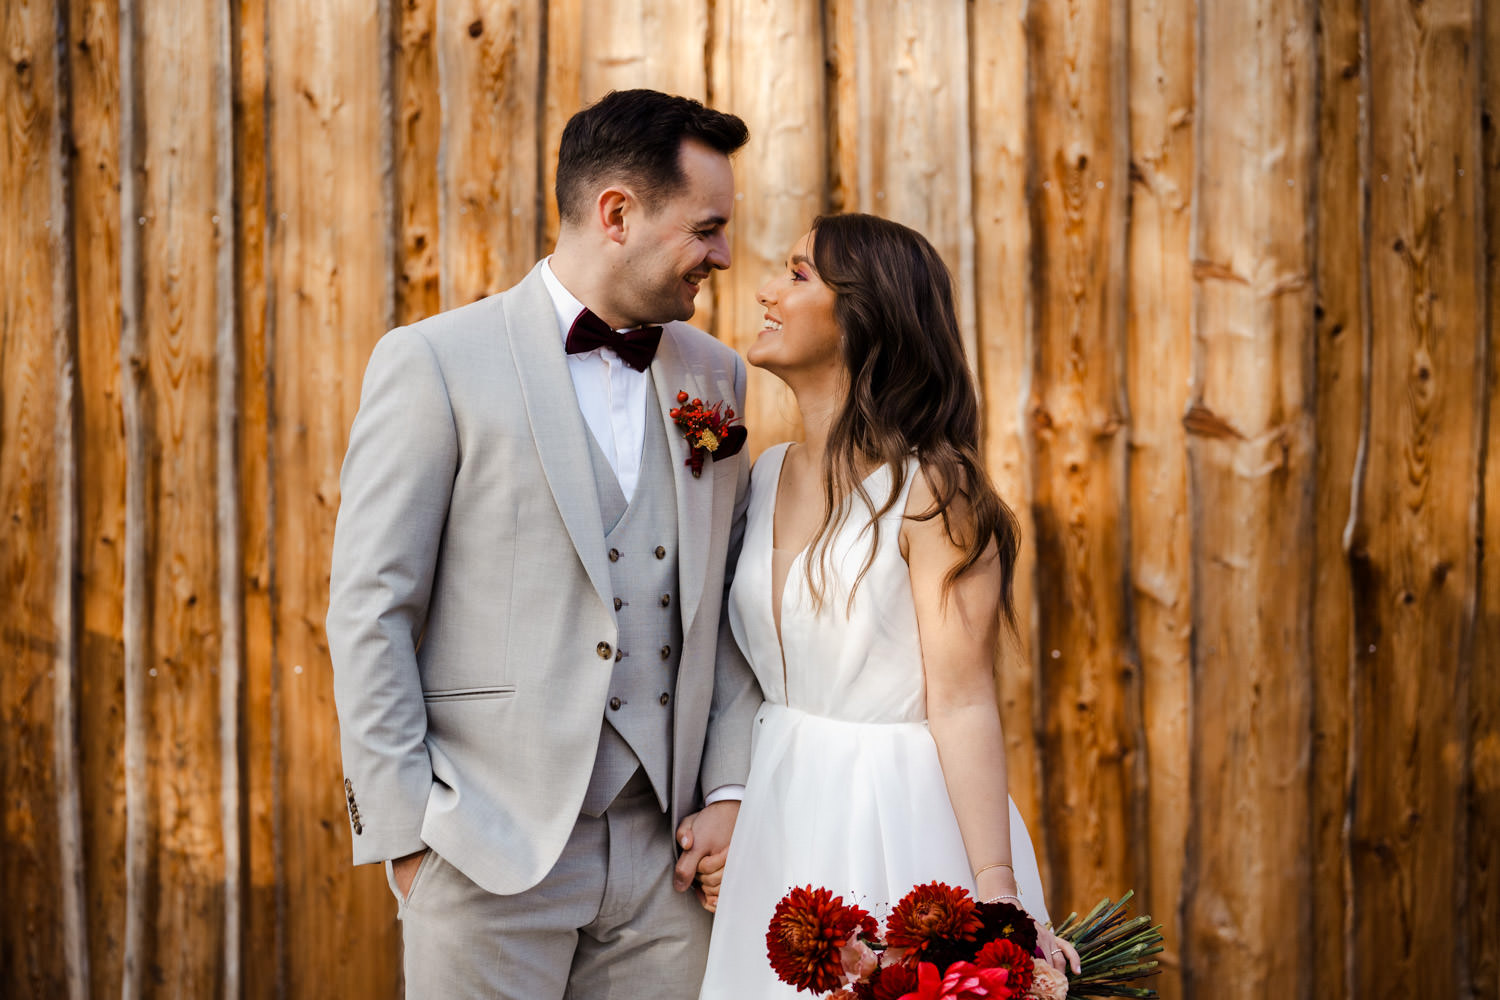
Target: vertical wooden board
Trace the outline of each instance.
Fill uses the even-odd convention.
[[[0,261],[0,515],[6,524],[0,539],[0,645],[6,665],[0,672],[0,785],[6,792],[0,808],[0,883],[6,887],[7,903],[0,915],[0,992],[7,996],[64,996],[69,993],[64,930],[58,887],[63,876],[59,846],[59,787],[54,770],[54,702],[58,653],[71,641],[56,621],[56,589],[71,567],[59,563],[68,514],[62,507],[57,411],[65,389],[56,361],[59,309],[52,273],[60,261],[51,212],[60,170],[58,132],[62,127],[56,43],[58,9],[52,2],[10,3],[0,10],[0,35],[6,57],[0,68],[0,102],[7,128],[0,149],[0,216],[8,221]]]
[[[1309,277],[1316,83],[1311,4],[1260,0],[1237,5],[1204,5],[1200,15],[1194,234],[1194,388],[1187,428],[1193,545],[1192,811],[1187,845],[1183,953],[1185,996],[1254,998],[1295,993],[1310,977],[1310,790],[1313,552],[1312,303]]]
[[[442,308],[441,286],[438,162],[442,138],[442,115],[436,31],[439,0],[399,0],[394,76],[396,184],[398,239],[397,323],[406,324],[436,313]]]
[[[240,586],[244,633],[243,781],[242,792],[245,853],[242,869],[245,882],[244,997],[284,996],[285,952],[279,928],[278,883],[281,867],[275,823],[276,776],[272,678],[269,409],[267,246],[268,229],[266,85],[267,87],[266,0],[242,0],[238,15],[238,51],[235,105],[236,190],[238,207],[235,220],[239,349],[238,411],[239,415]]]
[[[1311,889],[1313,952],[1313,994],[1320,996],[1347,996],[1349,857],[1347,838],[1351,661],[1353,645],[1350,582],[1343,542],[1351,508],[1365,393],[1364,331],[1368,321],[1362,109],[1368,77],[1364,60],[1365,38],[1362,0],[1317,0],[1319,88],[1315,266],[1316,406],[1314,645],[1313,696],[1312,874]]]
[[[1169,1000],[1181,995],[1180,959],[1183,846],[1187,836],[1189,789],[1191,674],[1191,571],[1185,435],[1181,418],[1187,407],[1191,377],[1192,323],[1191,217],[1197,0],[1136,0],[1130,5],[1129,90],[1131,202],[1128,253],[1127,381],[1131,410],[1129,481],[1131,583],[1142,676],[1149,823],[1148,872],[1141,886],[1141,908],[1162,924],[1166,949],[1159,958],[1166,974],[1152,985]]]
[[[1044,798],[1052,872],[1051,909],[1063,913],[1144,883],[1145,842],[1142,824],[1140,689],[1128,609],[1127,434],[1124,389],[1126,186],[1128,154],[1124,131],[1124,10],[1101,5],[1073,8],[1044,4],[1029,7],[1028,34],[1033,97],[1031,122],[1036,174],[1032,214],[1035,349],[1029,410],[1033,440],[1041,665],[1045,765]]]
[[[548,253],[556,241],[557,221],[554,195],[558,146],[565,123],[574,113],[613,90],[646,87],[703,101],[708,99],[709,0],[549,0],[547,7],[547,46],[542,155],[545,217],[541,252]],[[716,333],[717,275],[698,296],[696,312],[690,322],[699,328]]]
[[[141,376],[139,421],[145,435],[149,466],[131,472],[144,477],[146,508],[130,514],[143,519],[147,618],[140,651],[146,675],[143,700],[125,726],[143,728],[148,772],[144,800],[132,801],[129,808],[146,810],[148,879],[132,889],[144,894],[145,920],[134,985],[143,993],[212,995],[225,977],[225,843],[221,804],[220,682],[221,622],[216,431],[219,309],[232,292],[216,269],[223,239],[232,239],[232,220],[219,215],[217,172],[222,138],[215,129],[224,9],[171,10],[147,4],[121,29],[133,32],[140,129],[128,139],[139,200]],[[185,88],[182,79],[202,82]]]
[[[1483,149],[1483,182],[1485,258],[1483,325],[1489,339],[1487,396],[1488,420],[1484,467],[1482,531],[1486,550],[1481,555],[1480,597],[1469,700],[1471,745],[1468,811],[1468,852],[1467,856],[1469,979],[1472,996],[1500,996],[1500,352],[1495,346],[1500,340],[1500,163],[1500,4],[1490,3],[1483,7],[1481,125]]]
[[[124,431],[120,406],[120,339],[119,74],[117,5],[107,0],[70,3],[69,45],[72,133],[77,148],[73,184],[78,340],[77,378],[81,413],[77,451],[80,530],[80,615],[78,727],[82,769],[81,777],[91,996],[116,993],[122,978],[122,929],[125,917],[125,817],[123,753],[123,615],[125,500]]]
[[[442,0],[437,7],[436,39],[443,115],[439,165],[442,305],[447,309],[506,289],[524,277],[537,260],[539,143],[527,139],[540,134],[540,122],[542,8],[532,0]]]
[[[759,287],[783,269],[792,246],[823,208],[825,188],[823,21],[814,5],[787,5],[764,0],[732,0],[715,5],[712,94],[715,105],[743,117],[751,133],[748,145],[735,159],[736,208],[730,231],[732,268],[715,279],[720,296],[720,338],[744,354],[763,327],[764,310],[755,299]],[[800,435],[800,421],[794,398],[784,384],[769,373],[751,368],[745,417],[752,452]],[[767,49],[778,53],[773,61],[758,56]]]
[[[1030,281],[1031,228],[1028,207],[1028,65],[1023,0],[984,0],[971,7],[973,127],[973,194],[977,368],[984,405],[983,428],[985,464],[1001,495],[1016,513],[1022,531],[1015,586],[1019,640],[1015,649],[1002,655],[997,666],[998,695],[1006,739],[1010,791],[1038,844],[1048,840],[1041,803],[1041,769],[1036,729],[1036,611],[1034,591],[1036,560],[1029,439],[1023,419],[1025,401],[1029,393],[1032,363]]]
[[[389,6],[345,0],[310,8],[268,3],[269,187],[273,217],[268,278],[271,300],[271,463],[273,596],[277,817],[281,849],[286,988],[294,996],[388,996],[399,979],[399,945],[394,906],[379,866],[352,868],[325,625],[332,534],[339,497],[338,476],[369,352],[394,318],[394,224],[388,224],[392,108],[389,104]]]
[[[976,364],[974,232],[970,139],[969,38],[965,4],[934,4],[908,0],[854,0],[833,6],[835,39],[847,46],[836,71],[853,79],[833,84],[832,95],[841,102],[836,117],[857,127],[835,133],[842,185],[842,210],[873,213],[909,225],[931,240],[953,273],[959,320],[971,366]]]
[[[1479,95],[1476,5],[1466,0],[1434,0],[1423,5],[1377,0],[1369,7],[1371,75],[1369,253],[1371,296],[1370,402],[1364,465],[1353,520],[1351,562],[1355,615],[1354,782],[1352,828],[1354,970],[1351,992],[1359,996],[1460,995],[1464,988],[1465,814],[1460,804],[1467,757],[1469,654],[1475,595],[1480,442],[1485,404],[1479,396],[1486,357],[1481,285]]]

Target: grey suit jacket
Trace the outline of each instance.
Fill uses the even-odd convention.
[[[488,891],[509,894],[534,886],[553,866],[574,826],[591,772],[611,675],[616,632],[603,532],[583,420],[567,368],[552,302],[536,269],[506,292],[393,331],[380,340],[370,359],[342,473],[327,623],[356,863],[376,862],[430,847]],[[675,696],[671,820],[695,809],[705,790],[746,780],[752,720],[762,696],[720,613],[743,530],[749,459],[746,453],[705,464],[700,479],[690,475],[687,442],[669,421],[679,523],[679,583],[684,642]],[[741,410],[746,373],[735,352],[684,323],[667,325],[652,372],[665,421],[679,390]]]

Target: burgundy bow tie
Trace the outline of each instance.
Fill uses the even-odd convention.
[[[580,354],[601,348],[609,349],[617,354],[624,363],[639,372],[645,372],[656,353],[662,334],[662,326],[647,326],[621,333],[617,332],[586,307],[575,320],[566,338],[565,347],[567,355]]]

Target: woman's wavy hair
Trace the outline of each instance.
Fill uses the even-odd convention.
[[[820,279],[835,292],[834,314],[848,377],[846,400],[832,424],[824,462],[825,516],[806,561],[809,586],[820,601],[834,527],[845,511],[845,499],[857,495],[872,513],[872,528],[878,541],[879,520],[893,508],[905,488],[908,456],[916,455],[936,499],[930,510],[908,516],[924,521],[940,516],[948,536],[964,554],[945,577],[944,593],[995,544],[1002,573],[1002,606],[1006,622],[1015,627],[1013,584],[1019,541],[1019,524],[979,464],[980,417],[976,388],[965,358],[955,310],[951,275],[928,239],[904,225],[868,214],[838,214],[818,217],[812,225],[812,258]],[[892,491],[877,507],[864,486],[858,469],[872,463],[892,470]],[[874,545],[849,595],[873,563]],[[961,501],[964,516],[954,516],[954,504]]]

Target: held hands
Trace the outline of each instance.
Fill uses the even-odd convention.
[[[740,805],[739,800],[722,800],[684,818],[678,826],[676,837],[682,853],[674,869],[674,889],[680,893],[692,885],[701,904],[710,912],[715,912],[724,863]]]

